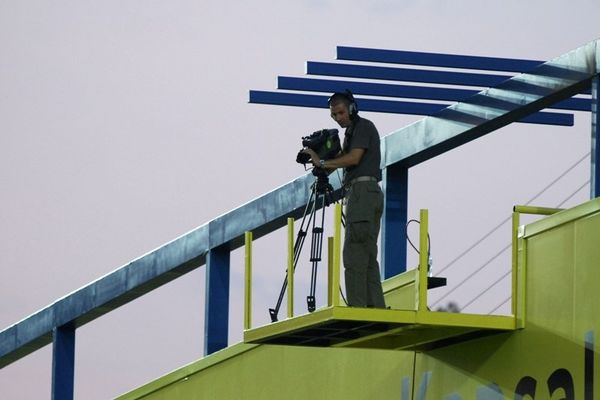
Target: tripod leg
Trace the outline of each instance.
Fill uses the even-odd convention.
[[[308,228],[313,220],[316,210],[316,193],[314,187],[305,208],[300,226],[294,246],[293,270],[295,271],[306,236]],[[287,287],[287,268],[286,270],[286,276],[284,279],[275,308],[271,308],[268,310],[272,322],[278,322],[278,315]],[[305,222],[307,222],[306,229],[304,226]]]
[[[311,257],[310,261],[312,262],[311,280],[310,293],[307,299],[307,307],[309,312],[313,312],[316,308],[316,301],[315,296],[317,279],[318,265],[322,257],[322,251],[323,237],[326,200],[325,195],[322,195],[321,212],[321,217],[320,226],[316,226],[316,216],[313,222],[311,249]]]

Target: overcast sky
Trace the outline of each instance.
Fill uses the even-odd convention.
[[[480,1],[257,1],[245,2],[199,1],[28,1],[0,0],[0,330],[164,243],[304,173],[294,161],[302,136],[324,127],[335,127],[326,110],[248,104],[249,89],[274,90],[277,75],[303,76],[306,60],[334,61],[336,45],[549,60],[597,38],[598,2],[590,0]],[[590,117],[577,112],[574,127],[552,127],[517,123],[410,170],[410,217],[418,217],[418,208],[430,208],[434,267],[442,267],[509,215],[513,204],[526,202],[589,151]],[[203,356],[204,274],[203,268],[77,330],[76,398],[105,399],[122,393]],[[49,399],[51,352],[49,346],[0,371],[0,399]],[[256,242],[256,323],[265,323],[283,277],[285,238],[280,232]],[[447,273],[456,282],[498,252],[511,239],[508,225]],[[537,205],[556,206],[589,179],[589,160],[585,160],[536,201]],[[415,117],[364,113],[384,136],[419,118]],[[241,295],[232,295],[230,341],[241,340]],[[466,312],[487,312],[504,300],[507,286],[498,289]],[[242,257],[239,250],[232,255],[232,293],[241,290]],[[507,255],[477,285],[483,288],[510,267]],[[448,298],[464,304],[479,291],[467,287]],[[587,186],[564,204],[569,207],[589,198]]]

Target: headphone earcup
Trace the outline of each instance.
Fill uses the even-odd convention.
[[[351,116],[352,116],[356,114],[357,113],[357,109],[356,105],[354,101],[353,101],[349,104],[348,111]]]
[[[353,115],[354,113],[354,104],[352,103],[351,102],[348,106],[348,113],[349,115]]]
[[[358,113],[358,108],[356,104],[356,102],[353,95],[351,91],[347,89],[344,93],[346,97],[350,102],[348,109],[350,115],[353,117]]]

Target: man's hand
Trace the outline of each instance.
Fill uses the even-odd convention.
[[[315,151],[309,148],[306,148],[302,151],[305,153],[309,155],[311,159],[311,161],[314,167],[319,167],[320,165],[320,158]]]
[[[334,170],[338,168],[345,168],[354,166],[358,165],[363,156],[365,152],[365,149],[359,148],[354,148],[348,153],[342,154],[335,158],[327,160],[327,164],[325,169],[330,170]],[[320,157],[316,153],[316,152],[309,148],[304,148],[303,152],[307,154],[311,157],[311,161],[314,166],[318,168],[321,167],[320,161]]]

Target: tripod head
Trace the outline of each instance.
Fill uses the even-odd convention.
[[[313,168],[312,173],[316,178],[316,180],[313,185],[313,190],[319,195],[325,196],[326,202],[326,206],[330,206],[328,205],[331,204],[330,197],[333,190],[333,186],[329,182],[327,171],[321,168]]]

